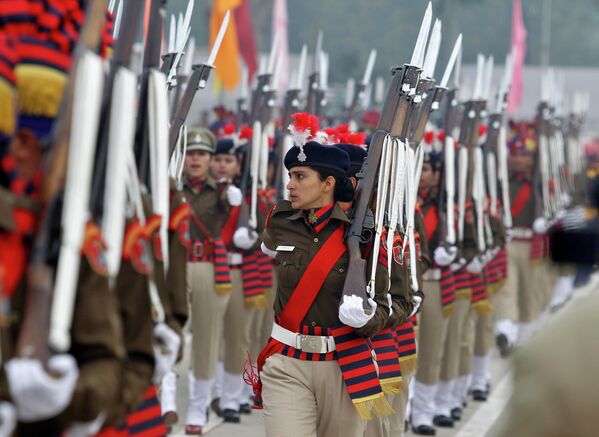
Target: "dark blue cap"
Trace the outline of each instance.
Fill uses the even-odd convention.
[[[323,145],[315,141],[309,141],[301,148],[296,146],[291,148],[287,153],[284,160],[285,167],[289,170],[294,167],[303,166],[332,170],[337,172],[344,176],[348,173],[350,165],[349,155],[343,150],[333,145]]]

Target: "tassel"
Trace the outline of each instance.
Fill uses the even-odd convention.
[[[257,295],[253,296],[247,297],[244,298],[245,306],[248,310],[253,308],[258,309],[265,309],[268,305],[268,303],[265,295]]]
[[[244,382],[252,387],[252,390],[254,394],[253,399],[252,409],[263,409],[263,401],[261,396],[262,386],[259,375],[258,368],[252,362],[250,353],[246,350],[247,357],[244,363],[244,369],[242,377]]]
[[[352,400],[353,404],[362,420],[369,421],[373,419],[372,413],[379,417],[387,416],[393,414],[394,410],[382,392],[378,394],[361,399]]]
[[[452,303],[443,307],[442,310],[444,317],[446,318],[450,317],[453,313],[454,309],[453,303]]]
[[[400,358],[400,363],[403,375],[408,375],[412,374],[417,370],[418,366],[418,359],[416,355],[412,355],[404,358]]]
[[[493,308],[492,304],[487,300],[483,300],[473,304],[473,308],[479,316],[484,316],[488,315],[492,312]]]
[[[15,68],[15,72],[17,76],[17,83],[19,99],[19,109],[21,113],[34,116],[42,116],[53,118],[58,114],[59,108],[62,98],[67,78],[66,74],[55,69],[49,67],[37,65],[20,65]]]
[[[385,394],[391,395],[395,395],[400,393],[404,391],[406,387],[402,377],[396,377],[398,378],[393,378],[382,380],[380,380],[380,384],[382,389]]]

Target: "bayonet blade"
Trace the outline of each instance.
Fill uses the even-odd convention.
[[[174,52],[174,48],[176,31],[176,20],[174,14],[172,14],[170,18],[169,35],[167,43],[167,53],[172,53]]]
[[[456,67],[456,72],[455,76],[459,75],[458,69],[458,65],[456,62],[461,51],[462,43],[462,34],[460,34],[456,40],[451,54],[447,65],[441,81],[440,86],[444,88],[448,86],[449,79],[453,70],[454,66]],[[454,79],[454,83],[456,82]]]
[[[483,79],[485,60],[484,55],[479,53],[477,56],[477,63],[476,76],[473,93],[472,94],[472,100],[479,100],[482,96]]]
[[[377,54],[377,53],[376,49],[372,49],[369,55],[364,75],[362,80],[362,84],[367,85],[370,81],[371,76],[376,58]]]
[[[268,61],[267,72],[269,74],[273,74],[275,66],[275,58],[277,53],[280,36],[280,32],[276,32],[274,36]]]
[[[491,87],[493,72],[494,64],[494,60],[493,56],[489,56],[486,63],[485,70],[485,75],[483,97],[486,101],[491,101]]]
[[[321,29],[318,33],[313,60],[313,71],[311,72],[318,72],[320,69],[320,54],[322,50],[322,47],[323,33]]]
[[[301,89],[304,79],[305,69],[307,57],[307,45],[304,44],[302,47],[300,58],[296,87],[296,89]]]
[[[230,18],[230,10],[228,10],[225,15],[211,51],[208,59],[206,64],[209,66],[214,66],[214,62],[217,55],[229,22]]]
[[[422,57],[428,37],[431,24],[432,20],[432,3],[429,1],[428,5],[423,18],[420,29],[414,49],[410,63],[410,65],[421,66],[420,60]]]
[[[438,58],[441,40],[441,21],[437,19],[434,24],[425,59],[423,63],[423,76],[426,78],[433,79],[437,60]]]

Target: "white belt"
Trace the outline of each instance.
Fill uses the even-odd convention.
[[[434,269],[430,269],[423,273],[422,278],[423,280],[428,281],[439,281],[441,278],[441,270],[437,268],[432,268]]]
[[[336,349],[334,340],[332,336],[319,336],[305,335],[293,332],[282,327],[274,322],[271,334],[272,338],[284,344],[307,353],[326,353],[334,351]]]
[[[519,228],[517,227],[512,229],[511,231],[513,238],[522,239],[532,239],[533,235],[533,230],[528,228]]]
[[[228,264],[231,265],[238,265],[242,264],[242,256],[240,253],[236,253],[228,252],[227,254]]]

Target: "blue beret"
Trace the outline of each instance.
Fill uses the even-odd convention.
[[[362,147],[352,144],[346,144],[342,143],[340,144],[336,144],[335,146],[346,152],[348,154],[350,161],[350,168],[347,176],[355,176],[361,169],[365,159],[368,155],[366,150]]]
[[[234,154],[234,150],[235,146],[233,139],[229,138],[224,138],[218,140],[215,152],[214,153],[215,155],[224,154]]]
[[[292,147],[287,153],[284,160],[285,167],[289,170],[294,167],[301,166],[305,166],[336,171],[345,176],[349,172],[350,162],[349,155],[341,149],[332,145],[323,145],[315,141],[310,141],[303,146],[303,156],[301,147]]]

